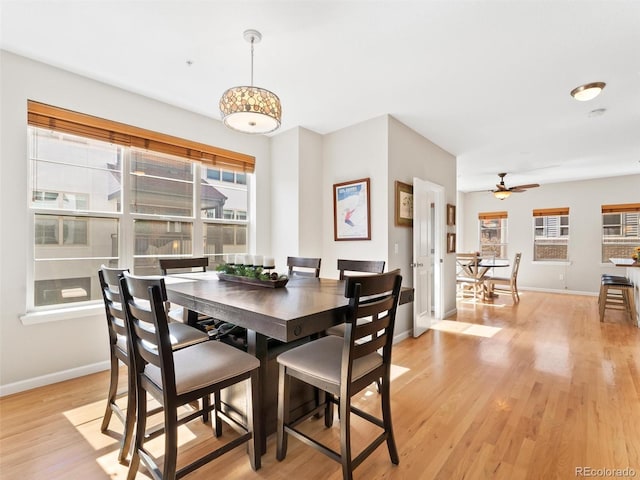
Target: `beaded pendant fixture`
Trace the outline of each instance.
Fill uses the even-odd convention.
[[[269,90],[253,86],[253,66],[254,44],[262,40],[262,35],[256,30],[245,30],[244,37],[251,45],[251,86],[238,86],[230,88],[223,93],[219,103],[219,107],[224,124],[231,129],[245,133],[256,134],[263,134],[275,131],[281,124],[282,107],[278,96]]]

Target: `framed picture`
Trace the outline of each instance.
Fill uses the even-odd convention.
[[[449,226],[455,225],[456,213],[456,206],[451,204],[447,204],[447,211],[446,213],[447,225],[451,225]]]
[[[413,186],[402,182],[396,181],[395,184],[395,226],[405,226],[412,227],[413,223]]]
[[[370,178],[365,178],[357,180],[335,184],[333,186],[334,216],[334,239],[337,241],[356,240],[371,240],[370,215]]]
[[[447,253],[455,253],[456,249],[456,234],[454,233],[447,233]]]

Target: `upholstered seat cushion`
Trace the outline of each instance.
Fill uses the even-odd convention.
[[[207,341],[173,352],[176,383],[176,390],[179,395],[190,392],[214,383],[218,383],[238,375],[248,372],[259,367],[259,360],[251,355],[221,342]],[[156,385],[161,386],[161,374],[159,368],[148,363],[145,369],[145,373]]]
[[[344,339],[338,336],[329,335],[305,344],[283,353],[277,357],[278,363],[299,371],[323,381],[336,385],[340,385],[341,363]],[[356,380],[375,369],[382,364],[382,356],[375,352],[354,361],[353,367],[352,380]]]
[[[509,284],[511,282],[511,278],[505,277],[490,277],[486,279],[486,281],[494,283],[505,283]]]
[[[177,350],[209,340],[207,333],[185,324],[177,322],[170,322],[168,325],[171,343],[174,350]]]

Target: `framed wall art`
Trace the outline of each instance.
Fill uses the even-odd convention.
[[[395,185],[395,226],[404,226],[413,227],[413,186],[396,180]]]
[[[456,234],[454,233],[447,233],[447,253],[455,253],[456,251]]]
[[[455,225],[456,215],[456,206],[451,204],[447,204],[447,208],[446,215],[447,225],[451,226]]]
[[[370,178],[365,178],[352,181],[334,184],[333,189],[334,215],[334,237],[335,241],[355,240],[371,240],[370,191]]]

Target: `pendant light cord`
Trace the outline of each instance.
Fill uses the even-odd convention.
[[[251,86],[253,87],[254,80],[253,79],[253,74],[254,54],[254,45],[255,37],[252,36],[251,39]]]

